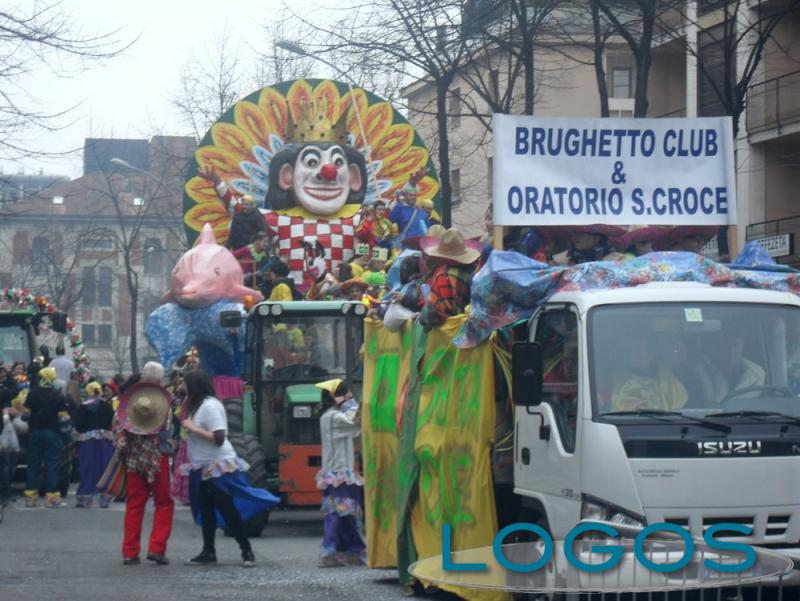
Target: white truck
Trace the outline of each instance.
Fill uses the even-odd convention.
[[[602,520],[633,528],[669,521],[685,528],[697,539],[702,539],[704,530],[716,523],[739,523],[753,529],[751,537],[731,536],[733,540],[781,551],[798,565],[800,557],[800,298],[788,292],[716,287],[696,283],[665,282],[608,290],[558,292],[529,321],[529,341],[515,343],[512,354],[514,401],[514,491],[522,500],[522,521],[542,524],[559,540],[582,520]]]

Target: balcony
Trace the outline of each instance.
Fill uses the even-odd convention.
[[[750,86],[747,98],[747,127],[750,143],[756,143],[774,140],[782,136],[800,132],[800,70],[799,70]]]

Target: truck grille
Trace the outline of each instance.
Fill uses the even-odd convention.
[[[753,533],[751,537],[743,537],[733,532],[730,536],[719,536],[719,540],[751,538],[761,540],[766,538],[773,540],[778,537],[785,537],[790,524],[791,515],[784,513],[767,515],[765,522],[761,522],[756,516],[695,516],[694,520],[687,516],[666,516],[663,521],[677,525],[690,531],[694,538],[702,538],[705,531],[712,526],[725,523],[739,524],[752,529]]]

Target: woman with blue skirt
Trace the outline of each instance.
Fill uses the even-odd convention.
[[[279,499],[266,490],[252,487],[245,475],[250,466],[237,456],[227,436],[227,422],[224,406],[216,397],[211,378],[202,369],[187,372],[184,378],[186,389],[185,411],[188,416],[182,423],[188,434],[186,442],[189,463],[185,466],[190,475],[190,495],[192,512],[196,523],[202,527],[203,547],[201,553],[186,562],[187,565],[212,565],[217,563],[215,544],[216,529],[226,527],[230,529],[241,550],[242,563],[243,567],[254,567],[255,558],[244,528],[244,522],[266,511],[279,503]]]

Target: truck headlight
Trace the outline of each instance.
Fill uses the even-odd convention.
[[[643,516],[614,505],[602,499],[585,494],[582,494],[581,515],[581,520],[591,520],[612,522],[621,525],[642,528],[646,525],[646,520]]]

